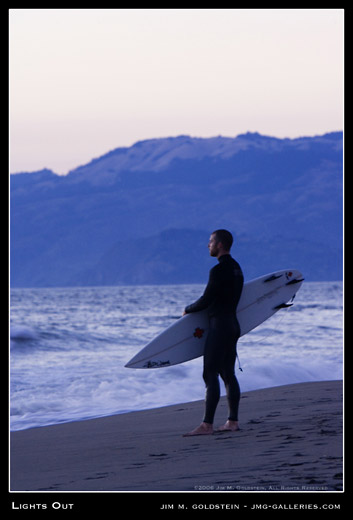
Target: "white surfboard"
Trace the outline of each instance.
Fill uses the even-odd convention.
[[[187,314],[169,327],[156,337],[131,359],[125,366],[129,368],[158,368],[170,366],[185,362],[203,355],[204,346],[209,327],[207,310],[199,312]],[[237,309],[237,315],[242,336],[252,330],[273,315],[280,309],[291,305],[291,301],[301,286],[304,279],[300,271],[292,269],[273,272],[245,283]]]

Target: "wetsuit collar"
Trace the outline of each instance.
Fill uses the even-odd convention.
[[[221,256],[218,259],[219,262],[221,262],[225,260],[230,257],[232,256],[229,254],[225,254]]]

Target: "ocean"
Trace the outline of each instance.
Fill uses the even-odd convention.
[[[204,290],[204,285],[168,285],[164,286],[146,286],[16,289],[11,289],[10,336],[10,419],[11,431],[129,412],[202,399],[204,398],[204,384],[202,378],[202,358],[175,366],[149,370],[127,369],[124,364],[156,335],[180,317],[185,306],[199,297]],[[310,381],[343,379],[343,282],[304,282],[295,299],[292,307],[280,311],[260,326],[239,340],[237,347],[242,371],[237,361],[236,372],[242,392],[286,384]]]

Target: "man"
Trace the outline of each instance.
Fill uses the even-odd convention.
[[[239,431],[238,420],[238,409],[240,398],[240,388],[235,375],[236,345],[241,332],[236,315],[236,310],[242,291],[244,280],[242,271],[238,263],[231,257],[230,252],[233,242],[233,238],[230,232],[225,230],[217,230],[211,234],[208,246],[210,255],[217,258],[219,263],[211,269],[208,283],[203,295],[195,302],[185,308],[184,315],[190,313],[208,309],[210,327],[204,350],[204,363],[203,376],[206,386],[205,412],[202,423],[196,428],[184,436],[189,436],[213,434],[213,422],[216,409],[220,396],[219,374],[221,376],[225,385],[229,411],[228,421],[216,431]]]

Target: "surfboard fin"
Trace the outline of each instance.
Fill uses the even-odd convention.
[[[289,307],[293,305],[292,303],[288,304],[289,303],[283,303],[278,305],[273,308],[274,310],[278,310],[280,309]]]
[[[290,281],[285,284],[287,285],[291,285],[302,282],[305,279],[303,278],[301,279],[295,279]]]
[[[278,275],[274,274],[270,276],[270,277],[265,280],[264,279],[264,283],[265,283],[276,280],[277,279],[281,277],[282,276],[283,276],[282,274]]]

